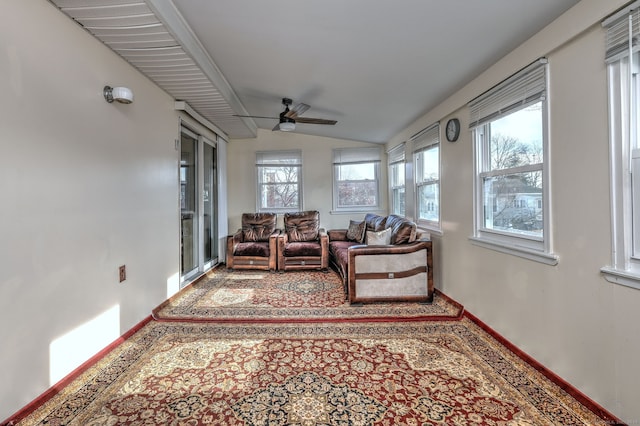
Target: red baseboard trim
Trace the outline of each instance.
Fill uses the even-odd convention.
[[[463,316],[468,318],[516,355],[561,388],[575,399],[604,420],[609,425],[624,425],[626,424],[603,407],[556,374],[514,345],[500,334],[478,318],[465,310]]]
[[[151,316],[148,316],[125,333],[75,369],[27,405],[1,423],[0,426],[10,426],[15,425],[57,394],[67,385],[95,364],[100,360],[108,353],[117,347],[128,339],[153,319]]]

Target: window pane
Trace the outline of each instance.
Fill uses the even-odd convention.
[[[300,170],[299,166],[289,166],[285,165],[281,166],[270,165],[270,166],[258,166],[259,179],[260,203],[259,208],[264,210],[288,208],[297,209],[300,204],[299,194],[300,186],[298,181]]]
[[[390,166],[390,183],[392,187],[404,186],[405,184],[404,163],[397,163],[399,164],[394,164]]]
[[[261,167],[262,181],[264,183],[293,183],[297,182],[298,178],[298,167]]]
[[[275,184],[263,185],[261,208],[297,208],[299,204],[298,199],[298,187],[297,182],[293,184]]]
[[[487,178],[483,178],[484,222],[485,228],[541,237],[543,228],[543,219],[542,204],[543,206],[541,172],[527,172]]]
[[[345,180],[375,180],[375,163],[366,163],[362,164],[356,164],[338,165],[338,180],[342,181]]]
[[[526,165],[542,163],[542,141],[543,137],[542,128],[542,103],[539,102],[490,123],[490,132],[491,136],[490,147],[490,170],[501,170]]]
[[[422,182],[430,180],[439,180],[439,146],[436,145],[421,152],[418,156],[417,173],[418,173],[417,180],[418,182]]]
[[[438,182],[433,184],[422,185],[417,188],[418,192],[418,211],[419,219],[422,219],[432,221],[439,221],[439,186]]]
[[[339,207],[356,207],[377,206],[377,181],[365,181],[363,182],[338,182],[338,201]]]
[[[393,209],[392,213],[397,215],[404,216],[405,212],[405,189],[403,186],[402,188],[392,189],[392,205]]]

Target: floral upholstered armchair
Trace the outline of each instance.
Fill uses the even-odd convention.
[[[329,261],[328,238],[326,230],[319,227],[319,211],[303,211],[305,212],[284,213],[284,230],[278,237],[278,271],[313,269],[327,270]]]
[[[276,228],[276,221],[277,217],[275,213],[244,213],[242,216],[242,228],[232,235],[227,236],[227,247],[226,260],[227,268],[232,269],[245,269],[276,270],[277,266],[277,238],[281,231]]]

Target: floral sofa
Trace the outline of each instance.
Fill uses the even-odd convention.
[[[382,216],[367,213],[363,221],[350,221],[349,229],[336,229],[328,231],[329,243],[329,257],[331,265],[342,277],[349,303],[365,303],[393,301],[406,302],[410,301],[432,303],[434,291],[432,264],[432,242],[418,235],[416,223],[396,215]]]

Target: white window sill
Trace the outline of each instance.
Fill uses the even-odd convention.
[[[609,267],[604,267],[600,269],[606,280],[612,283],[621,285],[637,289],[640,289],[640,272],[636,271],[620,270]]]
[[[551,253],[547,253],[528,248],[515,246],[510,244],[506,244],[501,242],[492,241],[485,238],[473,237],[469,237],[470,241],[475,245],[486,248],[503,253],[509,254],[548,265],[554,266],[558,264],[558,256]]]

